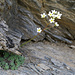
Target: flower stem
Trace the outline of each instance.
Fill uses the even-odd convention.
[[[21,47],[26,44],[30,42],[30,41],[34,39],[39,35],[41,34],[39,32],[37,35],[32,38],[28,41],[20,45],[20,47]],[[45,27],[41,32],[43,32],[49,24],[49,22]]]
[[[21,45],[19,46],[21,47],[26,44],[28,43],[32,40],[38,36],[37,34],[36,36],[35,36],[28,41],[24,43]]]

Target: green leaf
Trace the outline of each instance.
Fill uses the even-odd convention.
[[[19,69],[17,68],[19,67],[15,67],[15,70]]]
[[[14,60],[15,57],[14,56],[10,56],[8,59],[10,62],[10,60]]]
[[[11,66],[10,69],[13,70],[15,69],[15,66]]]
[[[9,67],[8,63],[6,63],[4,69],[7,70],[9,69]]]
[[[3,61],[0,63],[4,66],[6,63],[7,62]]]
[[[0,61],[0,65],[1,67],[1,63]]]
[[[0,61],[3,61],[4,60],[1,56],[0,59]]]
[[[13,66],[15,65],[14,62],[11,62],[10,65]]]
[[[7,52],[4,53],[4,58],[7,58],[9,55],[9,53]]]

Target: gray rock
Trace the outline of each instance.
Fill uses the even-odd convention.
[[[37,74],[41,75],[41,73],[40,72],[44,70],[42,69],[37,67],[32,64],[28,64],[29,67],[34,70]]]
[[[10,51],[17,54],[22,54],[17,50],[20,48],[18,48],[20,44],[20,41],[22,36],[19,34],[11,30],[10,30],[8,26],[4,20],[1,20],[0,23],[0,50],[3,50]],[[18,36],[19,36],[19,37],[18,38]]]
[[[28,40],[32,38],[38,34],[37,31],[37,27],[45,28],[46,24],[46,21],[43,19],[41,19],[40,14],[47,11],[47,12],[53,9],[54,9],[62,13],[63,15],[61,20],[55,20],[60,23],[60,27],[56,27],[49,29],[45,30],[36,38],[32,40],[35,41],[44,41],[42,40],[46,39],[52,42],[61,41],[65,42],[71,45],[75,38],[75,1],[73,0],[0,0],[0,50],[5,50],[10,51],[17,54],[21,54],[18,51],[20,44],[21,40]],[[34,48],[35,51],[32,51],[33,57],[31,55],[31,58],[36,62],[34,62],[29,59],[31,62],[28,63],[26,67],[21,67],[17,70],[16,71],[12,71],[8,70],[9,71],[0,70],[0,74],[7,75],[38,75],[38,74],[40,75],[44,74],[51,75],[51,74],[58,75],[56,74],[63,75],[68,75],[68,74],[72,75],[72,74],[74,75],[75,69],[73,72],[72,70],[74,69],[69,69],[69,67],[65,65],[65,67],[62,62],[59,61],[52,58],[50,58],[51,60],[45,60],[44,56],[48,56],[45,52],[42,54],[41,55],[40,51],[36,51],[37,49],[37,48],[40,50],[43,48],[39,47],[37,47],[36,49]],[[34,60],[33,58],[34,56],[36,60],[38,57],[38,62]],[[40,64],[39,62],[44,65],[37,66],[36,64]],[[49,24],[49,27],[52,27],[52,24]],[[45,61],[45,65],[43,62],[43,61]],[[47,64],[50,63],[50,65]],[[63,69],[60,68],[63,67]],[[47,21],[48,23],[48,20]],[[31,47],[30,48],[31,50]]]
[[[45,70],[40,67],[36,65],[35,64],[36,69],[41,72],[45,72],[43,71]]]
[[[45,70],[49,70],[50,68],[44,64],[43,63],[41,64],[42,63],[38,64],[39,67]]]
[[[41,74],[43,75],[52,75],[50,71],[46,71]]]
[[[51,59],[51,61],[54,65],[59,67],[63,66],[63,63],[58,61],[54,59]]]
[[[65,42],[69,44],[73,44],[72,43],[75,38],[75,21],[74,16],[75,18],[74,12],[75,14],[74,6],[75,2],[74,0],[72,1],[66,0],[60,1],[62,0],[49,0],[51,1],[47,0],[43,1],[37,0],[17,0],[19,1],[15,0],[15,1],[6,0],[6,3],[5,0],[1,1],[1,3],[5,4],[1,6],[2,5],[0,5],[2,12],[1,10],[2,16],[2,18],[6,21],[8,26],[12,32],[10,33],[15,33],[17,38],[18,35],[22,36],[18,38],[20,38],[24,40],[28,40],[32,38],[37,35],[37,27],[41,27],[43,29],[46,25],[46,23],[44,19],[41,19],[40,14],[47,11],[47,12],[53,9],[54,9],[61,12],[63,15],[61,20],[57,20],[58,23],[59,21],[60,27],[56,28],[58,27],[54,28],[56,27],[47,30],[44,32],[43,32],[38,36],[34,39],[32,40],[37,41],[39,41],[44,39],[45,38],[50,41],[55,42],[57,40]],[[51,24],[48,25],[51,26]],[[71,16],[69,15],[72,14]],[[17,33],[19,34],[16,34]]]

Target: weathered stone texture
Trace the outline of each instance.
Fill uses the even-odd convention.
[[[33,39],[35,41],[40,41],[44,39],[48,39],[47,40],[55,42],[59,40],[65,42],[69,44],[73,44],[72,43],[75,39],[75,1],[73,0],[0,0],[0,17],[1,15],[0,19],[5,20],[7,25],[8,25],[9,30],[8,31],[8,35],[12,35],[11,36],[9,36],[10,40],[12,36],[13,37],[14,37],[20,40],[18,41],[19,42],[15,41],[18,45],[22,39],[24,40],[28,40],[32,38],[33,37],[38,34],[37,31],[37,27],[41,27],[42,29],[45,28],[46,24],[46,21],[43,19],[41,19],[40,14],[45,12],[47,13],[51,10],[53,9],[58,11],[62,13],[63,15],[62,14],[62,19],[60,20],[56,20],[60,25],[59,27],[55,27],[50,29],[44,30],[45,31],[41,33],[37,38]],[[49,27],[53,25],[51,24],[49,24]],[[13,41],[15,40],[12,38],[12,42]],[[1,34],[2,33],[1,31],[3,30],[0,30]]]

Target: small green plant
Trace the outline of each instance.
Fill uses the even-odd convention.
[[[5,70],[11,69],[12,70],[17,70],[19,66],[22,66],[20,65],[24,64],[24,60],[25,60],[24,56],[18,55],[11,53],[7,53],[9,52],[3,51],[1,49],[0,54],[0,66]]]
[[[8,63],[5,63],[4,69],[7,70],[9,69],[9,67]]]

